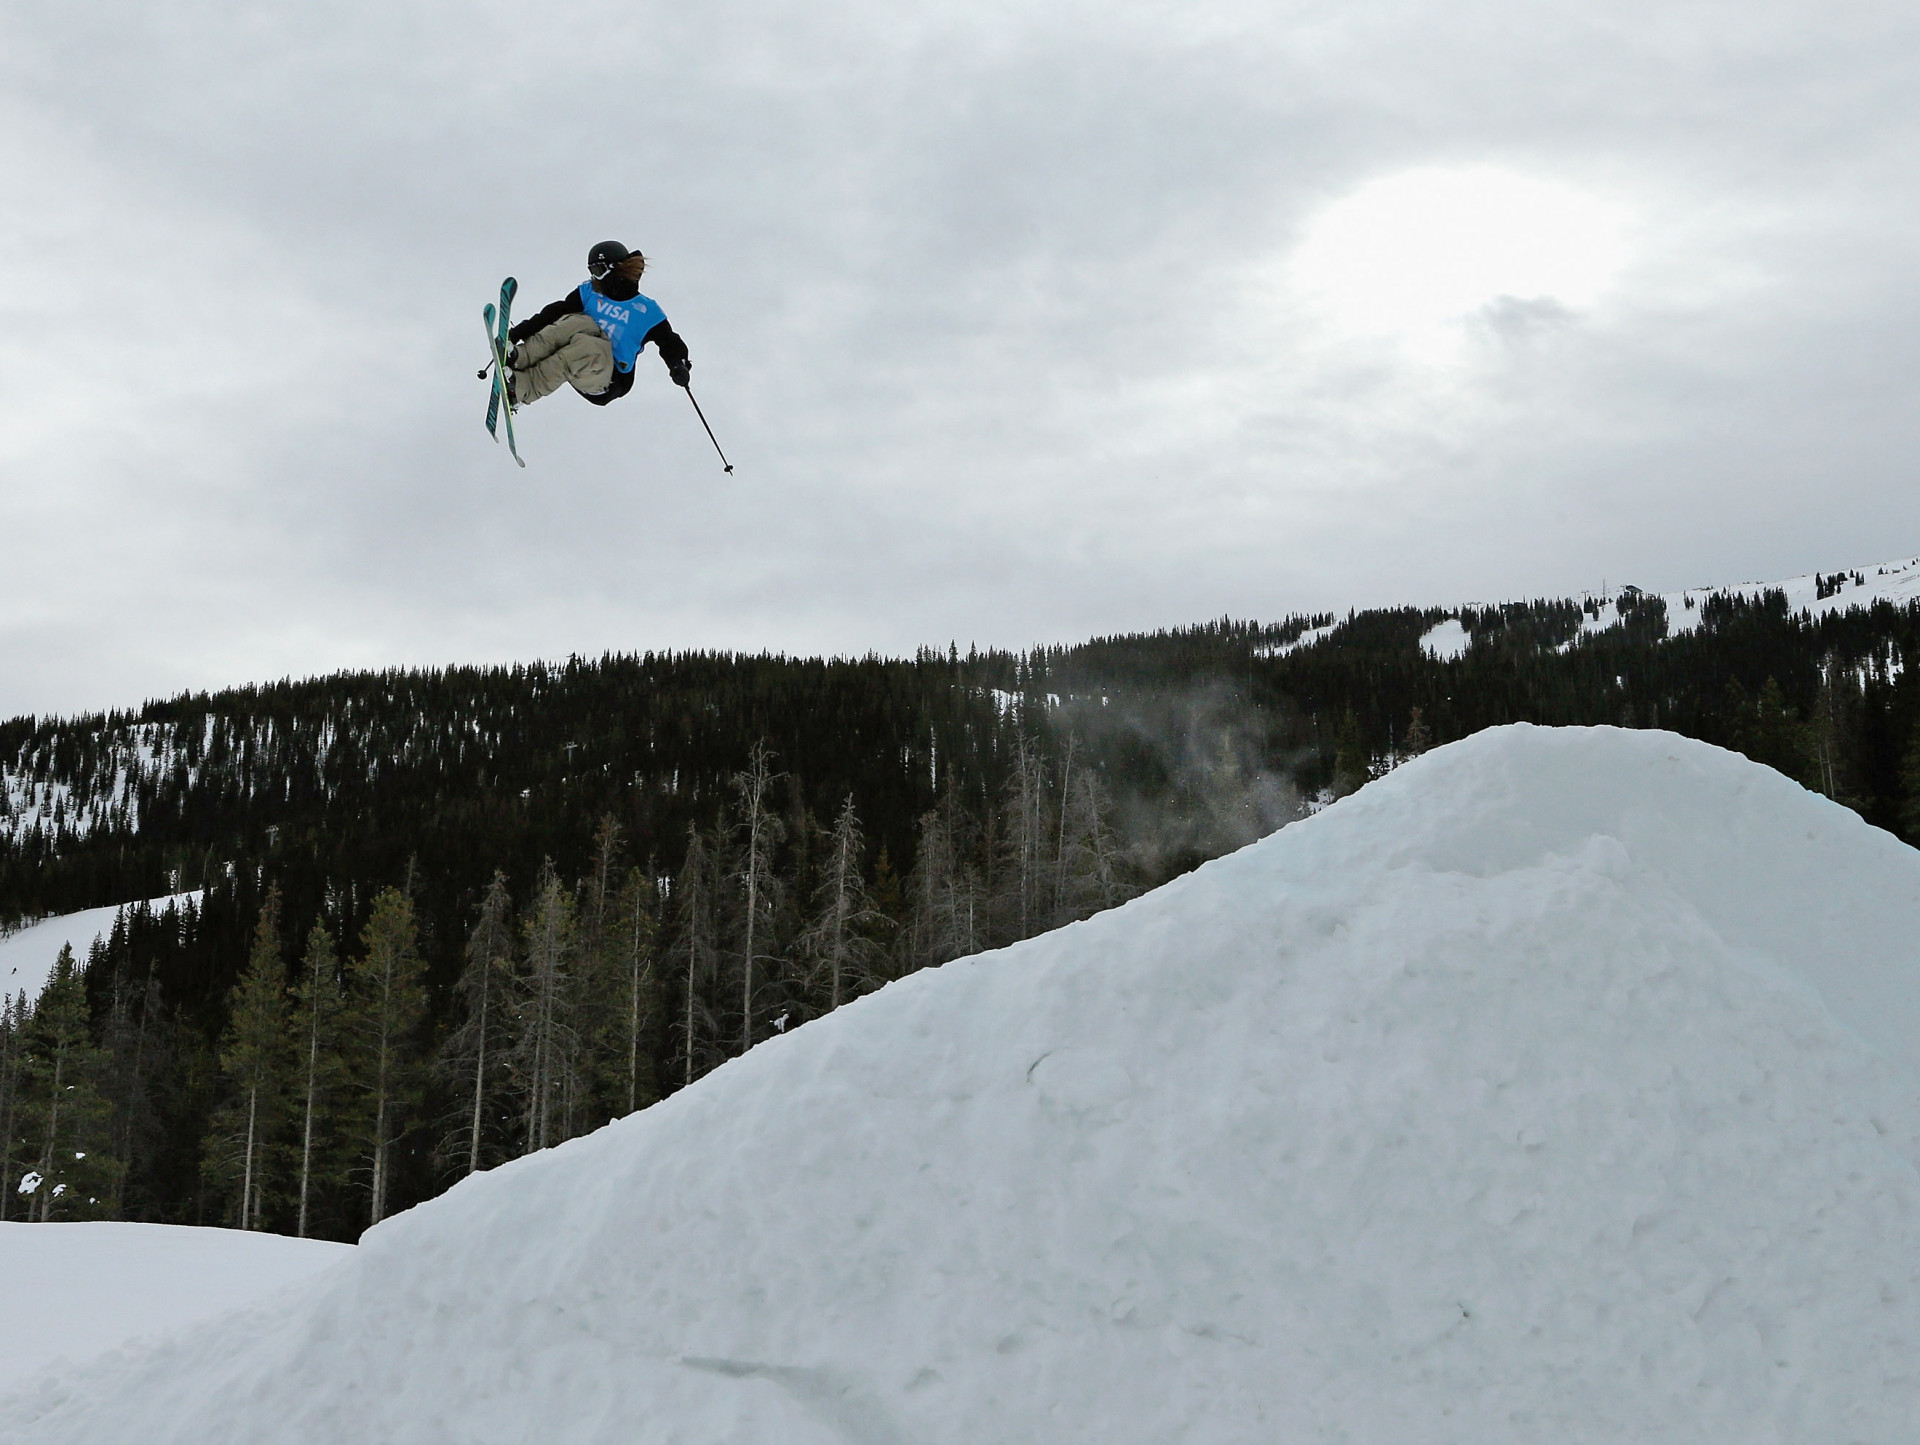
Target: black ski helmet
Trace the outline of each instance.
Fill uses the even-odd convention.
[[[639,258],[644,266],[644,258],[640,253],[631,251],[621,242],[609,240],[595,244],[590,250],[588,256],[588,269],[591,280],[604,279],[617,266],[630,259]]]

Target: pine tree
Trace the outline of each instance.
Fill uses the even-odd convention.
[[[577,928],[574,900],[561,883],[550,859],[544,862],[524,929],[524,969],[516,1007],[517,1039],[511,1059],[524,1101],[525,1151],[542,1150],[567,1138],[565,1111],[574,1083],[577,1037],[573,1023],[574,981],[570,972]]]
[[[1920,726],[1916,726],[1903,755],[1900,776],[1902,800],[1899,807],[1899,821],[1902,832],[1910,842],[1920,843]]]
[[[1775,678],[1769,675],[1745,723],[1738,746],[1751,759],[1771,767],[1805,785],[1813,781],[1813,764],[1808,754],[1806,729],[1800,724],[1796,710],[1787,705],[1783,691]]]
[[[779,882],[774,871],[774,851],[785,829],[781,819],[770,809],[768,796],[772,783],[782,776],[771,773],[769,751],[764,740],[754,743],[748,769],[734,775],[733,786],[740,804],[740,862],[737,876],[740,909],[741,1053],[753,1047],[757,971],[762,963],[772,965],[778,961],[772,953],[772,923],[778,904]]]
[[[615,918],[621,947],[625,989],[621,1012],[624,1033],[626,1088],[625,1111],[630,1114],[652,1102],[656,1092],[650,1068],[644,1067],[646,1043],[655,1026],[658,987],[653,958],[655,927],[655,890],[651,878],[638,868],[630,870]]]
[[[581,888],[575,970],[575,1006],[579,1021],[578,1086],[589,1121],[631,1111],[626,1099],[637,1094],[637,1070],[629,1061],[634,1006],[639,1002],[634,986],[630,919],[623,909],[623,878],[619,865],[622,829],[611,815],[603,817],[595,833],[588,875]]]
[[[1067,916],[1067,859],[1069,844],[1069,813],[1073,787],[1078,779],[1075,770],[1078,735],[1069,731],[1062,760],[1060,798],[1055,840],[1055,855],[1052,868],[1054,889],[1052,904],[1052,920],[1056,922]]]
[[[620,880],[618,865],[622,847],[622,829],[612,814],[603,816],[595,832],[591,855],[591,874],[582,888],[583,925],[590,939],[598,940],[605,937],[614,926],[613,914],[617,905],[617,891]]]
[[[718,953],[714,915],[715,906],[714,859],[704,836],[697,827],[689,826],[688,847],[680,870],[674,879],[673,903],[677,922],[676,972],[682,988],[680,1027],[682,1043],[682,1086],[692,1084],[702,1052],[702,1026],[711,1022],[711,1012],[703,997],[717,976]]]
[[[28,1136],[34,1147],[34,1168],[21,1180],[20,1192],[34,1196],[28,1211],[44,1222],[59,1218],[112,1218],[117,1211],[121,1164],[110,1154],[112,1109],[98,1087],[107,1067],[106,1053],[93,1042],[84,977],[69,945],[63,945],[50,977],[25,1024],[22,1091]]]
[[[901,879],[891,860],[888,846],[883,842],[874,864],[874,878],[871,895],[876,909],[890,926],[897,927],[907,916],[907,907]]]
[[[161,1091],[177,1071],[176,1025],[164,1007],[155,958],[148,959],[143,979],[134,980],[126,914],[123,910],[99,962],[88,967],[112,967],[111,1000],[102,1040],[109,1057],[107,1093],[113,1108],[113,1152],[123,1165],[122,1212],[132,1218],[138,1203],[142,1214],[151,1214],[154,1203],[149,1164],[163,1136]]]
[[[229,1021],[218,1060],[231,1097],[216,1117],[212,1128],[215,1171],[238,1174],[237,1223],[242,1230],[259,1229],[267,1183],[267,1145],[280,1123],[288,1072],[286,976],[279,933],[280,897],[273,890],[260,910],[254,940],[245,969],[229,994]]]
[[[338,1091],[344,1069],[341,1034],[345,1009],[337,956],[331,936],[323,921],[315,920],[300,967],[300,980],[293,992],[292,1036],[298,1056],[296,1082],[300,1127],[296,1225],[297,1237],[309,1237],[315,1167],[323,1142],[322,1131],[326,1114]]]
[[[908,923],[899,940],[903,955],[900,971],[905,974],[946,960],[950,954],[952,879],[956,866],[945,808],[933,808],[920,815],[914,862],[907,881]]]
[[[1402,749],[1408,756],[1420,756],[1432,746],[1432,734],[1425,721],[1420,707],[1416,706],[1411,709]]]
[[[16,1137],[24,1062],[24,1030],[28,1011],[25,997],[23,993],[13,996],[0,994],[0,1222],[8,1219],[14,1195],[15,1168],[19,1145]]]
[[[1814,710],[1804,730],[1803,750],[1815,789],[1831,799],[1858,807],[1858,802],[1851,795],[1849,770],[1844,755],[1847,738],[1854,732],[1849,714],[1861,693],[1855,673],[1831,653],[1822,662]]]
[[[885,922],[870,898],[861,872],[864,843],[852,794],[846,796],[830,838],[815,902],[815,915],[803,937],[803,945],[824,985],[825,1010],[829,1012],[874,983],[874,962],[881,952],[871,935]]]
[[[1333,774],[1333,792],[1336,797],[1344,797],[1359,790],[1369,779],[1369,757],[1361,737],[1359,722],[1356,713],[1349,708],[1343,719],[1336,741],[1336,752]]]
[[[1046,876],[1048,817],[1045,794],[1047,782],[1045,763],[1035,742],[1023,732],[1015,736],[1014,769],[1005,788],[1005,826],[1003,842],[1010,936],[1018,940],[1044,930],[1051,921],[1049,903],[1056,891]]]
[[[1090,769],[1082,769],[1064,809],[1062,834],[1070,840],[1063,866],[1068,878],[1066,896],[1071,916],[1082,917],[1123,902],[1134,891],[1124,875],[1125,863],[1118,834],[1112,823],[1110,803],[1097,774]]]
[[[362,939],[363,955],[353,966],[354,989],[350,1005],[357,1058],[354,1073],[365,1096],[358,1143],[369,1170],[369,1224],[378,1224],[386,1215],[391,1183],[393,1146],[410,1122],[409,1115],[418,1098],[420,1066],[416,1038],[425,1010],[424,965],[419,953],[412,901],[402,891],[389,888],[375,898]]]
[[[464,1173],[475,1173],[482,1167],[485,1124],[492,1110],[489,1091],[503,1067],[503,1056],[510,1037],[510,990],[513,981],[514,949],[511,901],[504,872],[496,870],[482,903],[479,918],[466,944],[464,968],[454,988],[464,1005],[464,1017],[443,1044],[437,1063],[441,1076],[454,1085],[465,1107],[460,1154],[464,1156]]]
[[[976,952],[981,946],[981,891],[978,873],[968,858],[967,820],[950,791],[938,806],[921,815],[917,856],[910,882],[911,912],[905,941],[907,970],[933,966]]]

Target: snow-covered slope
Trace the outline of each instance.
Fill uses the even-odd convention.
[[[1701,624],[1703,604],[1716,595],[1754,599],[1775,591],[1783,595],[1789,611],[1815,616],[1866,608],[1883,601],[1901,609],[1920,600],[1920,557],[1828,574],[1814,573],[1769,583],[1747,583],[1690,588],[1659,595],[1664,603],[1668,637],[1694,632]],[[1437,660],[1454,662],[1465,655],[1472,641],[1459,616],[1450,616],[1427,630],[1420,639],[1421,650]],[[1577,636],[1600,633],[1622,624],[1621,598],[1629,589],[1582,594],[1576,599],[1584,609]],[[1338,630],[1336,625],[1311,631],[1286,647],[1271,649],[1264,655],[1276,656],[1321,642]]]
[[[822,1445],[1315,1441],[1377,1442],[1902,1441],[1920,1438],[1920,853],[1741,757],[1662,733],[1509,727],[1437,750],[1312,818],[1084,925],[910,978],[754,1051],[644,1114],[478,1177],[369,1233],[358,1252],[299,1294],[0,1403],[0,1439],[24,1441],[757,1442]]]
[[[121,911],[130,904],[107,906],[44,919],[0,937],[0,992],[10,996],[24,992],[30,1004],[38,997],[63,946],[71,944],[77,959],[84,963],[95,940],[109,936]],[[197,891],[149,900],[146,905],[158,913],[170,905],[182,905],[199,897]]]
[[[1881,600],[1902,608],[1920,599],[1920,557],[1827,574],[1807,574],[1781,581],[1692,588],[1660,595],[1665,604],[1669,636],[1695,631],[1701,621],[1701,604],[1716,594],[1754,599],[1772,591],[1784,594],[1789,611],[1815,616],[1869,607]],[[1598,632],[1620,623],[1617,594],[1584,594],[1580,600],[1592,604],[1598,615],[1590,615],[1582,622],[1582,633]]]
[[[1848,574],[1829,574],[1839,585],[1822,599],[1821,574],[1809,574],[1776,582],[1693,589],[1664,595],[1671,632],[1691,631],[1698,624],[1700,603],[1716,592],[1752,598],[1774,590],[1783,593],[1790,611],[1818,615],[1868,607],[1881,600],[1903,608],[1920,598],[1920,557],[1851,570]]]
[[[58,1360],[83,1361],[139,1337],[160,1334],[216,1317],[268,1296],[352,1255],[352,1246],[232,1230],[123,1223],[26,1224],[0,1222],[0,1279],[5,1291],[0,1310],[0,1391],[32,1382]]]

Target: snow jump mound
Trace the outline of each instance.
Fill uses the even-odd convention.
[[[0,1407],[0,1440],[778,1442],[784,1445],[1233,1442],[1899,1441],[1920,1438],[1920,964],[1920,853],[1741,757],[1663,733],[1511,727],[1433,752],[1323,813],[1087,924],[919,975],[760,1047],[665,1103],[586,1138],[488,1173],[372,1231],[351,1259],[268,1306],[38,1387]]]

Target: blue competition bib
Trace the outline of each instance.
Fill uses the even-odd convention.
[[[629,372],[644,344],[647,333],[665,319],[663,311],[655,301],[643,295],[620,301],[613,300],[595,291],[590,281],[579,287],[584,314],[593,320],[612,343],[615,365],[620,372]]]

